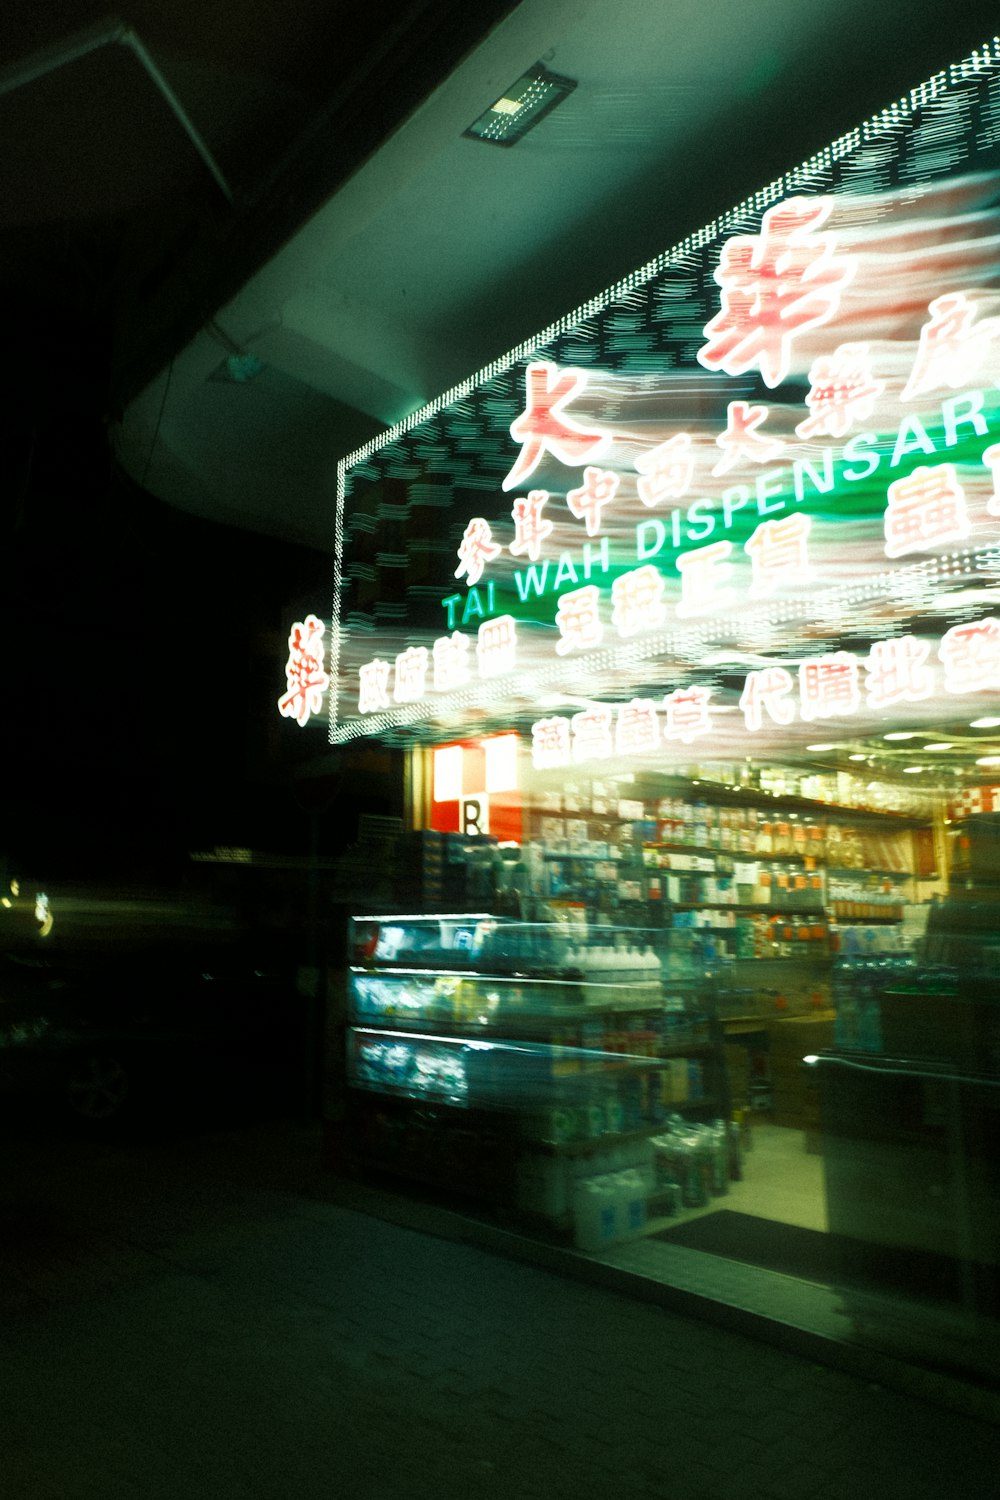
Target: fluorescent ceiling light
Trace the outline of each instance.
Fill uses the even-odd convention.
[[[882,737],[887,741],[906,741],[916,737],[914,732],[903,731],[888,732]]]
[[[1000,726],[1000,717],[992,716],[986,716],[970,722],[970,727],[975,728],[992,728]]]
[[[927,751],[944,751],[955,747],[953,742],[933,742],[925,744],[923,748]]]
[[[515,83],[463,132],[464,136],[500,146],[512,146],[519,140],[576,87],[576,81],[550,72],[540,62],[524,73]]]
[[[806,746],[807,751],[814,752],[823,752],[833,750],[837,748],[834,743],[815,743]]]
[[[861,753],[853,753],[848,756],[849,761],[865,761],[867,758],[865,754]]]
[[[920,766],[909,766],[903,768],[903,774],[920,774],[924,768]]]
[[[987,767],[991,767],[1000,766],[1000,755],[995,755],[977,758],[976,765]]]

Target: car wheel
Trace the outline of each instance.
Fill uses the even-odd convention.
[[[128,1070],[118,1057],[111,1054],[85,1054],[73,1063],[67,1082],[67,1101],[72,1114],[82,1120],[99,1123],[112,1120],[123,1112],[131,1092],[131,1080]]]

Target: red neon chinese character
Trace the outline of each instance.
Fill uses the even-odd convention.
[[[619,706],[616,723],[615,736],[616,749],[620,753],[640,753],[658,748],[661,740],[658,712],[654,700],[637,698]]]
[[[640,500],[648,508],[653,508],[666,498],[680,498],[689,490],[694,471],[694,459],[691,434],[679,433],[635,460],[635,469],[641,474],[637,486]]]
[[[838,651],[801,664],[799,668],[800,710],[803,719],[827,718],[856,713],[860,702],[858,660],[852,652]]]
[[[763,722],[763,710],[766,709],[771,719],[778,724],[789,725],[794,717],[794,704],[786,701],[794,686],[792,675],[783,667],[774,666],[748,672],[740,701],[740,707],[744,713],[747,729],[759,732]]]
[[[554,363],[540,362],[529,365],[526,372],[527,405],[525,411],[510,426],[511,435],[522,444],[521,454],[502,483],[504,491],[517,487],[533,472],[547,450],[565,465],[578,466],[604,450],[610,435],[601,431],[588,431],[566,416],[564,410],[567,403],[582,392],[587,382],[587,372],[575,369],[560,370]]]
[[[448,691],[466,684],[469,679],[468,653],[469,647],[469,638],[456,631],[449,637],[441,637],[433,643],[433,683],[435,691]]]
[[[900,399],[909,400],[924,392],[948,387],[953,389],[973,385],[989,352],[991,343],[1000,336],[1000,318],[987,318],[974,325],[976,309],[963,291],[943,295],[929,302],[930,318],[921,328],[918,350],[911,373]]]
[[[532,753],[533,765],[538,769],[567,766],[571,760],[570,722],[568,718],[555,716],[537,721],[532,726]]]
[[[601,514],[603,507],[612,501],[620,483],[620,476],[612,472],[588,466],[584,471],[584,484],[579,488],[569,491],[566,496],[567,506],[575,518],[585,520],[587,535],[598,536],[601,526]]]
[[[958,481],[954,464],[943,464],[934,466],[919,466],[909,475],[888,485],[887,506],[884,516],[885,550],[887,557],[894,558],[910,552],[926,550],[931,545],[963,539],[969,535],[970,525],[964,493]]]
[[[386,661],[376,658],[359,669],[360,688],[359,693],[359,712],[364,714],[389,708],[388,685],[390,664]]]
[[[931,696],[934,686],[933,672],[927,665],[931,644],[913,636],[905,636],[873,643],[866,661],[866,698],[868,707],[881,709],[902,701],[918,701]]]
[[[991,617],[978,621],[953,627],[946,632],[941,641],[938,654],[945,667],[945,687],[948,692],[958,694],[971,693],[1000,688],[1000,620]]]
[[[425,695],[429,660],[429,653],[426,647],[411,647],[396,657],[395,664],[393,697],[398,703],[420,701]]]
[[[732,551],[732,542],[720,541],[677,555],[676,564],[682,579],[681,599],[677,606],[677,615],[684,617],[708,613],[730,601],[734,591],[722,585],[722,581],[732,573],[732,565],[725,561]]]
[[[560,631],[560,638],[555,647],[557,654],[564,655],[573,650],[588,650],[599,644],[603,634],[603,627],[599,613],[599,590],[596,585],[589,585],[559,597],[556,623]]]
[[[305,726],[310,716],[321,712],[323,695],[329,687],[329,677],[323,669],[324,649],[321,642],[326,626],[314,615],[309,613],[304,621],[293,624],[288,639],[289,654],[285,669],[288,692],[277,702],[281,716],[295,718],[300,727]]]
[[[572,718],[573,744],[573,757],[575,761],[609,757],[613,752],[611,728],[612,724],[612,710],[608,706],[600,705],[575,714]]]
[[[807,545],[811,527],[811,518],[801,514],[795,514],[785,519],[760,523],[743,547],[751,557],[753,576],[750,593],[756,597],[770,595],[781,585],[807,582],[814,575],[808,561]]]
[[[759,235],[731,237],[724,246],[714,278],[722,289],[721,309],[704,328],[707,342],[696,356],[704,367],[737,376],[758,365],[765,384],[773,388],[783,383],[790,371],[793,338],[801,331],[827,322],[838,309],[842,289],[855,273],[854,259],[834,256],[834,235],[813,233],[827,220],[834,204],[830,197],[793,197],[765,211]]]
[[[669,738],[679,738],[686,743],[702,734],[710,732],[713,728],[707,706],[713,689],[702,687],[691,687],[684,689],[676,689],[665,697],[663,701],[666,716],[665,735]]]
[[[866,420],[872,413],[875,400],[884,388],[884,382],[874,379],[871,369],[871,358],[868,343],[846,343],[837,347],[831,356],[818,358],[809,369],[811,388],[805,400],[811,414],[795,427],[796,434],[803,439],[825,434],[837,438],[845,436],[854,422]]]
[[[618,576],[612,584],[612,598],[613,602],[612,621],[619,635],[626,638],[662,626],[666,617],[666,606],[663,601],[664,581],[657,568],[652,563]]]
[[[776,457],[783,451],[784,443],[779,439],[759,436],[756,430],[767,418],[768,408],[762,405],[751,406],[747,401],[738,400],[729,403],[727,409],[727,429],[716,438],[716,443],[723,451],[723,455],[713,468],[712,473],[717,476],[725,474],[743,458],[755,463],[765,463]]]
[[[1000,515],[1000,444],[994,444],[985,449],[982,455],[982,461],[990,469],[993,486],[993,493],[987,505],[987,512],[995,516]]]
[[[477,652],[480,676],[484,678],[498,677],[514,671],[516,663],[516,621],[512,615],[503,615],[485,622],[479,627],[477,641]]]
[[[516,556],[526,552],[531,561],[539,560],[541,546],[553,530],[553,523],[543,518],[541,513],[550,496],[546,490],[531,490],[526,497],[516,498],[511,512],[515,525],[515,537],[509,545],[509,552]]]
[[[465,530],[462,542],[456,552],[461,562],[454,575],[457,579],[466,573],[469,586],[474,586],[482,576],[486,563],[494,560],[501,553],[502,548],[492,541],[492,534],[488,522],[480,517],[471,519]]]

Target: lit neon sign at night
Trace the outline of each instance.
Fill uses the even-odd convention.
[[[751,735],[764,727],[879,712],[945,693],[981,691],[959,657],[973,625],[981,656],[998,621],[982,617],[1000,572],[1000,240],[1000,132],[985,132],[974,108],[952,112],[950,162],[938,178],[914,158],[910,137],[927,102],[948,88],[978,89],[987,113],[987,80],[1000,75],[1000,54],[988,49],[826,151],[705,231],[344,463],[339,473],[342,541],[334,638],[333,740],[480,709],[534,721],[553,763],[647,748],[712,733],[714,707],[727,692]],[[363,544],[385,514],[419,518],[426,490],[434,496],[422,551],[407,540],[365,553]],[[575,694],[586,677],[588,698],[610,698],[614,707],[536,718],[538,697]],[[723,653],[747,664],[739,686],[697,681],[699,660]],[[874,148],[896,159],[897,189],[861,169]],[[922,604],[949,594],[955,605],[931,640]],[[628,684],[660,679],[671,688],[657,698],[629,697]],[[394,589],[380,597],[380,568]],[[852,651],[845,627],[864,640]]]

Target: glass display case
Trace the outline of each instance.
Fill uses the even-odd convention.
[[[356,916],[351,919],[347,1051],[348,1084],[362,1159],[413,1175],[471,1186],[482,1195],[556,1218],[564,1216],[569,1177],[640,1165],[651,1156],[650,1141],[672,1117],[729,1118],[724,1046],[706,1004],[698,965],[669,948],[662,931],[520,921],[474,914]]]

